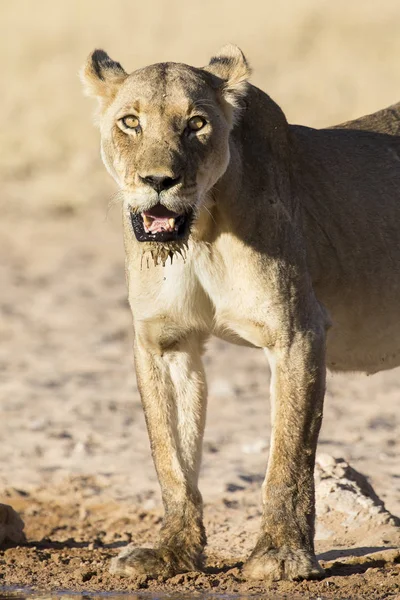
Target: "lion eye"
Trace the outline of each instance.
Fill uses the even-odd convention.
[[[121,119],[122,124],[127,128],[130,129],[137,129],[139,126],[139,120],[136,116],[132,115],[127,115]]]
[[[197,116],[193,116],[195,117],[190,118],[188,122],[188,126],[190,130],[195,131],[197,131],[201,129],[205,126],[206,122],[204,118]]]

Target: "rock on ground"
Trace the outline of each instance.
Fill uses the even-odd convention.
[[[24,527],[24,522],[14,509],[10,506],[5,504],[0,504],[0,547],[3,543],[8,542],[19,544],[24,543],[26,540],[25,535],[23,531]]]
[[[317,516],[316,541],[330,541],[333,545],[350,547],[355,546],[366,549],[370,546],[371,550],[391,545],[398,546],[400,542],[400,520],[387,511],[383,502],[376,493],[366,477],[353,468],[343,459],[323,454],[317,456],[315,472],[316,492],[316,510]]]

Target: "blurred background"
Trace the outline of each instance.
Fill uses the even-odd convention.
[[[321,127],[348,120],[396,102],[400,99],[400,5],[398,0],[298,0],[275,2],[268,0],[170,1],[16,0],[0,3],[1,50],[0,141],[1,218],[0,223],[0,436],[2,443],[0,486],[48,486],[70,474],[94,473],[108,480],[116,497],[158,492],[131,361],[130,313],[127,308],[119,205],[113,201],[116,189],[100,161],[98,133],[92,124],[93,101],[83,98],[77,72],[89,53],[101,46],[129,72],[150,63],[173,60],[204,66],[219,47],[230,41],[241,46],[254,70],[252,82],[267,91],[280,105],[291,122]],[[202,475],[206,501],[244,472],[261,478],[267,459],[269,443],[268,369],[262,352],[230,347],[217,341],[211,343],[206,359],[210,388],[210,404]],[[347,458],[368,476],[391,510],[400,514],[400,483],[398,467],[400,431],[399,370],[367,378],[361,375],[329,376],[325,418],[319,450]]]
[[[253,0],[203,0],[199,2],[177,0],[140,2],[117,0],[111,3],[100,0],[37,0],[17,0],[0,5],[2,65],[2,78],[0,143],[3,195],[2,200],[17,206],[20,200],[31,209],[70,205],[79,207],[94,200],[98,206],[113,190],[97,157],[97,133],[91,126],[91,104],[82,97],[77,71],[92,48],[102,47],[129,72],[150,63],[170,60],[202,66],[221,45],[229,41],[241,46],[254,69],[253,83],[263,88],[281,105],[290,121],[319,127],[350,119],[397,101],[399,96],[400,8],[397,0],[372,1],[284,0],[280,2]]]

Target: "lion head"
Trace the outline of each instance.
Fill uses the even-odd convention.
[[[88,95],[94,96],[99,100],[98,121],[101,133],[101,152],[104,164],[123,192],[124,201],[131,218],[131,222],[137,241],[148,243],[153,250],[156,246],[172,251],[186,242],[212,188],[225,172],[230,159],[229,142],[230,132],[239,116],[250,70],[243,53],[236,46],[225,46],[203,69],[177,63],[161,63],[141,68],[128,75],[119,63],[114,61],[102,50],[95,50],[89,57],[80,74]]]

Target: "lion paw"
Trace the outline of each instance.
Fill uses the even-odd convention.
[[[111,561],[110,573],[128,577],[135,577],[146,576],[152,578],[162,577],[167,578],[174,576],[174,575],[192,570],[197,570],[195,563],[191,561],[179,561],[178,557],[180,553],[176,553],[167,548],[149,549],[151,548],[136,548],[131,545],[129,545],[121,551],[120,554]]]
[[[314,556],[306,550],[302,549],[291,549],[287,547],[283,547],[278,549],[268,549],[264,553],[258,552],[250,557],[243,567],[243,574],[249,579],[265,580],[270,581],[307,579],[320,578],[323,576],[323,571]]]
[[[24,527],[24,523],[20,517],[11,506],[4,504],[0,504],[0,545],[4,542],[11,542],[17,544],[23,543],[27,540],[23,531]]]

